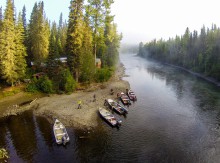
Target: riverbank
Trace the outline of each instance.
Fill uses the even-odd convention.
[[[38,98],[31,102],[25,106],[17,108],[16,107],[11,109],[9,108],[2,116],[16,115],[26,110],[33,109],[34,114],[38,116],[42,116],[48,118],[49,122],[53,123],[55,118],[57,118],[63,122],[67,126],[72,126],[78,128],[92,128],[97,126],[98,110],[99,107],[104,107],[104,100],[108,98],[116,99],[118,92],[124,91],[129,88],[129,83],[121,79],[124,75],[124,66],[121,64],[119,64],[116,69],[115,73],[108,82],[91,84],[91,86],[85,90],[75,92],[69,95],[50,95],[46,97]],[[83,101],[82,102],[82,109],[77,109],[79,100]],[[113,95],[109,94],[111,89],[113,89],[114,93]],[[95,94],[95,100],[93,99]]]
[[[201,78],[214,84],[217,86],[220,86],[220,82],[215,79],[211,77],[208,77],[202,74],[198,73],[192,71],[187,69],[180,66],[173,65],[171,64],[166,63],[164,64],[168,65],[172,67],[176,67],[175,68],[183,70],[191,74]]]
[[[124,75],[124,66],[120,63],[115,73],[109,81],[101,84],[95,84],[91,85],[88,89],[82,91],[78,91],[69,95],[53,95],[49,97],[40,98],[29,107],[34,107],[34,114],[46,117],[52,124],[55,118],[57,118],[61,120],[64,124],[68,126],[72,126],[78,128],[89,128],[98,126],[97,120],[98,116],[98,108],[103,107],[105,99],[110,98],[115,99],[117,92],[125,91],[129,86],[128,82],[121,80]],[[82,104],[82,108],[78,110],[78,101],[81,100]],[[111,88],[114,90],[114,94],[112,96],[110,93]],[[95,100],[93,99],[95,94]]]
[[[0,99],[0,118],[5,117],[11,116],[13,115],[17,115],[25,111],[30,109],[29,105],[32,101],[40,98],[46,95],[42,94],[39,93],[33,94],[22,91],[20,92],[10,96],[5,97]]]

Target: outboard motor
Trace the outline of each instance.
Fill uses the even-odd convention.
[[[64,145],[68,142],[67,141],[66,136],[63,136],[62,139],[63,146]]]
[[[120,126],[121,126],[122,120],[117,120],[117,125]]]

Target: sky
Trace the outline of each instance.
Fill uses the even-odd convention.
[[[170,37],[174,37],[177,35],[183,35],[187,27],[189,27],[190,31],[196,30],[199,32],[202,26],[211,27],[212,23],[216,24],[218,28],[220,24],[220,17],[219,0],[134,0],[116,0],[112,6],[112,13],[115,17],[114,21],[118,27],[118,32],[123,34],[123,38],[122,43],[133,43],[137,44],[141,41],[145,43],[154,39],[161,39],[159,38],[167,39]],[[68,20],[68,17],[70,0],[44,0],[45,7],[45,11],[47,16],[51,21],[55,20],[58,22],[61,11],[63,14],[63,18]],[[33,7],[36,0],[14,0],[17,12],[22,10],[23,5],[25,4],[27,12],[27,19],[29,19]],[[6,0],[0,0],[0,6],[5,7]]]

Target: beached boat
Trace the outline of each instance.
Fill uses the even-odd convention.
[[[121,122],[121,120],[117,120],[113,114],[106,109],[102,108],[99,108],[99,112],[100,114],[109,124],[113,126],[117,126],[121,125],[122,120]]]
[[[124,105],[130,105],[131,103],[131,102],[128,96],[123,92],[121,92],[119,96],[120,96],[120,99]]]
[[[105,104],[108,104],[110,108],[111,109],[118,113],[118,114],[122,114],[120,115],[128,113],[128,109],[127,109],[118,103],[111,99],[106,99],[105,102]]]
[[[130,100],[135,101],[137,100],[137,98],[135,94],[132,90],[129,90],[127,93],[128,96]]]
[[[70,139],[66,130],[65,126],[57,119],[56,118],[53,128],[54,134],[56,141],[57,144],[61,144],[65,145],[66,143],[70,141]]]

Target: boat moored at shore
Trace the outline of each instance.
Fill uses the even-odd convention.
[[[57,144],[61,144],[65,145],[66,143],[70,141],[70,139],[66,130],[65,126],[57,119],[56,118],[53,128],[55,139]]]
[[[106,99],[105,102],[105,106],[107,104],[108,105],[110,109],[114,110],[116,112],[121,115],[126,114],[128,113],[128,109],[127,109],[115,101],[111,99]]]
[[[122,92],[118,95],[120,99],[124,105],[131,105],[131,102],[128,96],[123,92]]]
[[[128,96],[131,101],[137,101],[137,98],[135,94],[132,90],[128,90],[127,93]]]
[[[121,120],[117,120],[115,116],[110,112],[106,109],[102,108],[99,108],[99,112],[103,119],[104,118],[111,126],[115,127],[116,126],[120,126],[122,122]]]

